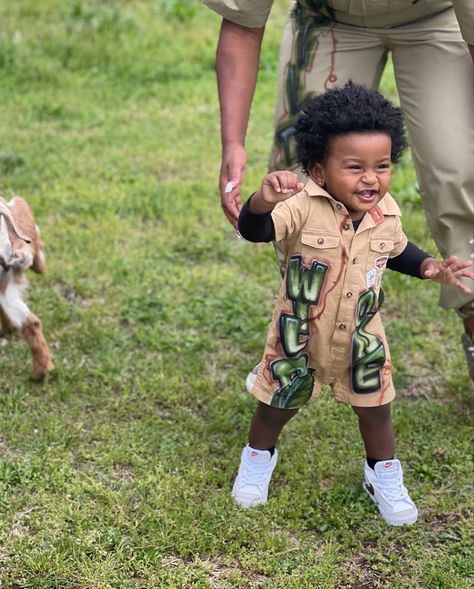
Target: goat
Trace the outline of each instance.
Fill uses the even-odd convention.
[[[50,351],[42,332],[40,319],[31,312],[23,299],[23,292],[26,286],[25,270],[29,268],[38,273],[42,273],[45,269],[45,258],[38,228],[35,222],[32,211],[24,199],[16,196],[8,202],[0,197],[0,323],[5,331],[10,331],[14,328],[18,329],[31,349],[33,364],[32,375],[34,379],[39,379],[53,369]]]

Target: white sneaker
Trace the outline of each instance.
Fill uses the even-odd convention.
[[[268,450],[256,450],[247,445],[243,450],[239,470],[233,486],[232,495],[236,502],[241,506],[245,508],[256,506],[267,501],[268,495],[268,489],[272,474],[277,462],[278,453],[276,448],[272,456]]]
[[[247,392],[252,393],[252,390],[254,385],[256,381],[258,371],[260,364],[257,364],[247,376],[246,378],[245,385]]]
[[[399,459],[376,462],[374,470],[365,463],[363,487],[371,498],[377,505],[380,513],[385,521],[391,525],[395,525],[412,524],[416,522],[418,515],[418,511],[415,504],[409,496],[406,488],[403,484],[403,472]]]

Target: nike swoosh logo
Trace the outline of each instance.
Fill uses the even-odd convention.
[[[370,483],[366,483],[366,490],[373,496],[375,495],[375,491],[373,487]]]

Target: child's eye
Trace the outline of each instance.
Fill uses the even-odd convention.
[[[386,163],[387,164],[380,164],[378,167],[378,169],[386,170],[391,168],[390,164]]]
[[[349,168],[347,169],[353,170],[357,170],[355,171],[361,170],[361,166],[355,165],[351,165],[347,167]]]

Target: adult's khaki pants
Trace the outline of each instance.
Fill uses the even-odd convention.
[[[377,90],[388,54],[391,50],[397,87],[410,138],[410,143],[426,217],[434,240],[442,257],[456,255],[461,261],[474,258],[474,67],[452,9],[412,23],[391,28],[366,28],[346,25],[315,17],[298,7],[292,9],[283,36],[280,58],[279,91],[277,105],[275,138],[270,165],[270,169],[287,169],[296,167],[294,125],[306,99],[335,86],[341,86],[349,80]],[[442,307],[456,309],[463,318],[474,314],[474,298],[453,287],[442,285],[440,301]],[[471,281],[465,282],[472,288]]]

